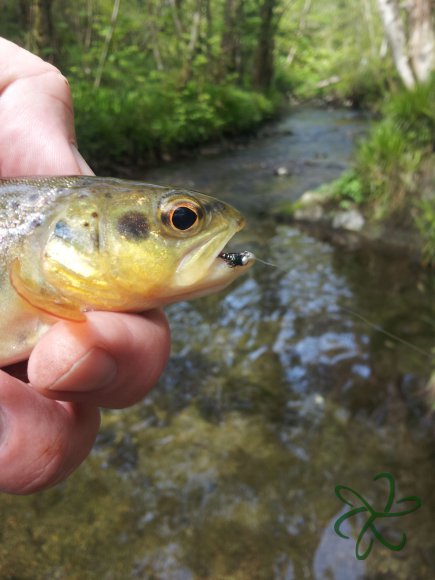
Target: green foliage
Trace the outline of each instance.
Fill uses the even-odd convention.
[[[404,91],[394,96],[391,100],[386,103],[385,110],[385,115],[389,117],[394,124],[412,143],[421,148],[426,148],[430,149],[435,147],[435,74],[433,74],[429,82],[419,85],[412,91]]]
[[[222,87],[215,86],[211,88],[211,94],[215,103],[217,113],[222,120],[222,129],[228,134],[234,134],[252,129],[266,118],[270,118],[274,111],[274,105],[272,99],[265,96],[259,93],[249,92],[234,86]]]
[[[5,36],[50,59],[69,79],[73,90],[79,146],[93,166],[113,171],[114,164],[132,165],[151,161],[164,153],[191,146],[220,136],[249,130],[273,113],[279,103],[270,85],[263,94],[253,91],[253,79],[259,76],[256,55],[261,45],[260,40],[266,13],[262,9],[263,3],[256,0],[185,0],[181,2],[160,2],[156,0],[122,0],[117,15],[113,17],[113,0],[38,2],[23,0],[18,4],[10,0],[6,0],[0,24],[0,34]],[[273,11],[279,0],[268,0]]]
[[[365,200],[363,187],[360,179],[355,170],[347,170],[336,180],[330,184],[329,183],[328,189],[331,193],[333,198],[338,199],[340,207],[347,209],[352,204],[362,204]]]
[[[172,80],[160,78],[157,83],[151,83],[148,90],[125,90],[121,92],[107,87],[101,87],[97,90],[82,82],[73,86],[78,142],[81,150],[92,165],[102,170],[113,170],[113,164],[123,163],[129,166],[147,163],[176,148],[191,146],[219,136],[247,131],[272,114],[274,105],[266,97],[257,93],[245,91],[237,87],[212,85],[200,87],[192,81],[179,91]]]
[[[339,82],[331,88],[336,99],[341,102],[349,102],[355,107],[366,109],[377,110],[382,100],[388,89],[388,86],[395,77],[394,71],[388,62],[384,62],[379,59],[372,59],[363,66],[350,62],[344,63],[339,68],[342,72]]]
[[[382,97],[395,79],[394,65],[390,56],[379,53],[384,35],[375,0],[358,0],[310,2],[306,0],[294,0],[282,19],[277,38],[277,79],[280,86],[286,86],[299,99],[321,98],[325,100],[349,104],[353,106],[376,108]]]
[[[365,199],[372,207],[375,218],[383,218],[390,214],[398,213],[403,210],[407,202],[407,196],[415,193],[418,188],[418,181],[417,174],[422,158],[422,152],[411,138],[410,133],[405,131],[390,118],[386,116],[384,120],[374,126],[367,140],[359,148],[356,167],[365,195]]]
[[[364,207],[365,212],[376,220],[391,220],[405,224],[417,226],[424,241],[426,255],[431,262],[435,258],[435,211],[433,175],[429,176],[435,145],[435,77],[429,83],[419,86],[413,91],[400,91],[384,103],[382,120],[374,123],[367,139],[361,143],[357,152],[354,170],[345,173],[329,187],[342,207],[354,203]]]

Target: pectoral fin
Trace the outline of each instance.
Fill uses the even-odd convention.
[[[77,321],[85,321],[85,316],[77,304],[65,297],[56,293],[49,287],[43,284],[39,285],[35,280],[26,278],[22,274],[19,260],[15,259],[12,263],[10,271],[10,277],[11,283],[17,294],[33,307],[47,314],[63,319]]]

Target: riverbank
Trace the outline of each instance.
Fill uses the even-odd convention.
[[[375,221],[365,214],[357,204],[351,203],[343,207],[326,185],[314,191],[306,191],[298,201],[283,204],[274,210],[274,215],[278,222],[291,223],[313,236],[324,241],[353,250],[365,247],[374,249],[383,254],[401,255],[414,262],[425,263],[424,242],[418,230],[410,224],[405,226],[383,221]]]
[[[79,82],[72,85],[78,142],[81,151],[97,173],[126,174],[130,168],[142,168],[185,155],[189,151],[197,151],[208,143],[214,143],[252,133],[267,120],[272,119],[279,111],[282,99],[276,95],[267,96],[252,90],[246,90],[230,85],[219,85],[188,83],[183,87],[179,87],[170,79],[161,80],[149,85],[146,90],[124,90],[102,87],[97,91],[87,83]]]
[[[300,199],[283,204],[279,211],[279,215],[310,228],[333,241],[354,246],[359,243],[366,243],[406,254],[426,265],[435,264],[435,78],[430,82],[417,88],[413,91],[402,91],[392,96],[384,105],[381,120],[373,122],[367,137],[360,142],[355,153],[353,167],[345,172],[337,179],[313,191],[305,192]]]

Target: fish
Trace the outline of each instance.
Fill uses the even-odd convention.
[[[197,192],[135,181],[93,176],[0,178],[0,367],[26,359],[40,337],[58,320],[85,321],[87,311],[98,310],[124,312],[141,312],[170,303],[199,297],[221,290],[249,269],[256,260],[250,251],[228,252],[223,250],[233,236],[245,226],[245,220],[238,210],[220,200]]]

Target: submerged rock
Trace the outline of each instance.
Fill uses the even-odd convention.
[[[365,225],[365,221],[364,217],[357,207],[353,206],[347,209],[341,209],[339,205],[330,193],[323,190],[305,192],[297,202],[292,205],[291,210],[293,219],[297,221],[315,223],[337,230],[345,230],[351,232],[361,232]]]
[[[314,222],[321,221],[325,216],[325,211],[322,205],[301,206],[297,207],[294,211],[293,216],[295,220]]]
[[[344,229],[349,231],[360,232],[363,228],[365,224],[365,220],[362,214],[356,209],[352,209],[345,211],[339,211],[333,216],[332,223],[332,227],[335,229]]]

